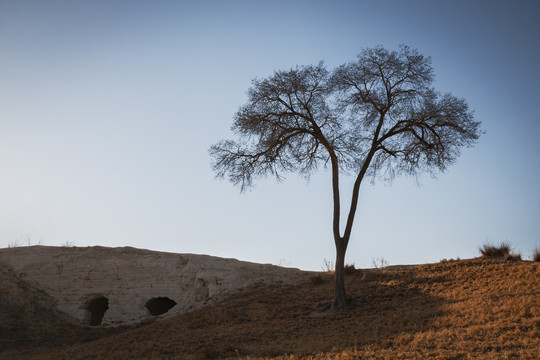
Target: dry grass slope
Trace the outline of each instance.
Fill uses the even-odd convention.
[[[540,358],[540,274],[538,262],[476,260],[450,261],[401,269],[381,271],[355,271],[347,277],[348,294],[355,299],[353,308],[344,311],[316,313],[315,309],[331,300],[333,290],[332,275],[322,273],[319,280],[307,277],[302,284],[295,286],[254,286],[237,293],[225,300],[162,322],[156,322],[108,334],[93,328],[94,338],[49,346],[25,347],[14,344],[0,353],[1,359],[290,359],[536,359]]]

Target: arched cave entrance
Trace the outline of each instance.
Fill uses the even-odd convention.
[[[90,326],[97,326],[101,325],[102,320],[105,313],[109,308],[109,300],[105,297],[99,297],[93,299],[89,301],[86,308],[90,313]]]
[[[155,316],[163,314],[169,311],[173,307],[177,304],[175,301],[167,297],[158,297],[150,299],[146,302],[145,306],[149,311],[151,315]]]

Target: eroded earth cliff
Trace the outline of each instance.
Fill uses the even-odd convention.
[[[209,301],[215,300],[233,291],[255,283],[295,283],[306,276],[301,270],[252,263],[203,255],[165,253],[127,247],[117,248],[93,247],[56,247],[32,246],[0,249],[0,269],[4,276],[10,276],[52,300],[48,306],[55,307],[54,311],[64,313],[77,322],[91,326],[104,325],[122,325],[169,317],[197,308]]]

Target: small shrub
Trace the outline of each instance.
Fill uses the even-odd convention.
[[[536,262],[540,262],[540,249],[538,248],[537,247],[533,253],[533,261]]]
[[[23,246],[23,243],[22,242],[18,240],[15,240],[8,243],[8,248],[14,248]]]
[[[510,255],[510,253],[511,249],[510,244],[503,242],[498,246],[491,245],[487,244],[484,244],[482,248],[479,249],[479,250],[483,257],[488,258],[505,258]]]
[[[322,268],[323,272],[329,273],[330,274],[334,274],[335,272],[335,262],[324,259],[323,262],[323,266]],[[353,274],[357,269],[356,270],[355,265],[354,263],[352,264],[345,264],[344,267],[344,273],[347,274]]]
[[[21,239],[12,241],[8,244],[8,248],[12,248],[28,246],[32,246],[33,244],[32,237],[31,239],[30,235],[26,235],[25,239]],[[42,238],[34,245],[44,245],[45,243]]]
[[[344,267],[344,273],[347,275],[355,273],[355,272],[356,271],[355,264],[346,264]]]
[[[324,280],[320,273],[311,277],[310,276],[310,280],[311,284],[315,286],[320,285],[324,283]]]
[[[373,258],[372,260],[372,264],[373,268],[380,270],[385,267],[389,264],[387,260],[382,257],[377,257],[379,258]]]
[[[491,245],[485,244],[479,250],[483,257],[489,259],[503,259],[506,261],[521,261],[522,259],[520,254],[511,254],[511,244],[503,242],[498,246]]]
[[[334,262],[326,259],[323,259],[323,264],[322,268],[324,272],[330,273],[334,273],[335,269],[335,265]]]

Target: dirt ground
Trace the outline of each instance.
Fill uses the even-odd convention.
[[[124,328],[90,328],[77,326],[53,311],[45,295],[26,287],[4,271],[0,285],[0,359],[225,359],[230,358],[265,359],[540,359],[540,274],[539,263],[520,261],[496,261],[474,259],[383,270],[352,270],[346,277],[348,295],[352,298],[352,308],[340,311],[316,311],[333,299],[333,275],[329,273],[310,275],[300,285],[258,285],[242,290],[219,302],[166,320]]]

